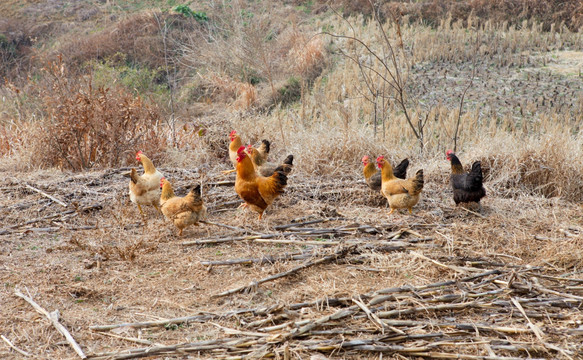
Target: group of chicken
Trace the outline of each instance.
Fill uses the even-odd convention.
[[[278,196],[282,194],[287,183],[287,178],[293,167],[293,155],[289,155],[281,164],[267,162],[267,157],[270,151],[270,142],[264,139],[257,149],[251,145],[243,146],[240,136],[233,130],[230,134],[229,156],[235,169],[223,173],[236,172],[235,190],[244,202],[241,206],[250,208],[258,213],[261,220],[265,210]],[[136,160],[143,165],[144,173],[139,176],[135,168],[131,168],[129,187],[130,200],[136,204],[145,222],[141,205],[152,205],[178,228],[178,235],[181,236],[184,228],[190,225],[198,225],[206,216],[207,210],[201,196],[201,185],[196,185],[184,198],[175,195],[171,184],[156,168],[148,157],[140,151],[136,155]],[[373,190],[381,192],[388,200],[390,209],[389,216],[396,209],[408,209],[412,214],[412,207],[418,203],[424,184],[423,170],[418,170],[413,178],[405,179],[409,160],[405,158],[395,169],[382,155],[376,159],[379,170],[378,172],[368,156],[364,156],[362,160],[364,166],[363,171],[368,186]],[[451,182],[456,205],[463,202],[479,202],[485,195],[485,190],[482,184],[482,174],[480,161],[475,161],[470,171],[466,173],[456,155],[448,150],[446,155],[452,166]]]
[[[282,193],[287,183],[287,176],[293,168],[293,155],[289,155],[281,164],[267,163],[267,156],[270,150],[270,142],[262,139],[262,143],[257,149],[250,145],[245,147],[236,131],[231,131],[230,136],[229,155],[235,169],[226,172],[236,171],[235,190],[244,202],[242,206],[257,211],[260,220],[266,208]],[[185,197],[179,197],[175,195],[171,184],[155,167],[151,160],[140,151],[136,155],[136,160],[142,164],[145,172],[140,176],[133,167],[130,173],[129,192],[130,200],[137,205],[145,223],[145,216],[141,205],[152,205],[178,228],[178,235],[181,236],[184,228],[190,225],[196,225],[205,219],[207,211],[201,196],[201,186],[197,185]]]
[[[409,159],[404,159],[394,169],[388,161],[381,155],[376,159],[379,170],[376,169],[369,156],[364,156],[362,160],[364,177],[369,187],[375,191],[380,191],[387,198],[390,209],[389,215],[393,213],[395,209],[408,209],[412,214],[412,207],[418,203],[424,185],[423,170],[418,170],[413,178],[406,178],[406,172],[409,165]],[[483,178],[480,161],[473,162],[470,172],[466,172],[457,156],[449,149],[446,153],[447,160],[451,162],[451,172],[450,181],[453,191],[454,201],[457,205],[461,203],[479,203],[486,193],[482,183]]]

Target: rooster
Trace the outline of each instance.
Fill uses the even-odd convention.
[[[170,182],[162,177],[160,184],[162,191],[160,199],[161,210],[166,219],[172,221],[179,231],[177,235],[182,237],[183,229],[189,225],[198,225],[198,222],[206,218],[207,209],[203,202],[201,195],[201,186],[197,185],[185,197],[176,197]]]
[[[265,157],[261,153],[261,148],[263,145],[259,148],[255,149],[252,145],[248,145],[246,151],[249,155],[256,171],[259,175],[267,177],[272,175],[279,166],[283,166],[283,171],[286,176],[290,173],[293,167],[293,155],[289,155],[282,164],[278,164],[270,162],[265,162]]]
[[[136,160],[142,164],[144,168],[144,174],[138,175],[136,169],[132,168],[130,173],[129,192],[130,200],[137,205],[143,220],[145,222],[144,214],[141,205],[150,205],[155,206],[156,210],[160,211],[158,207],[160,195],[160,181],[163,176],[155,167],[150,159],[140,151],[136,155]]]
[[[245,201],[244,205],[259,213],[260,220],[265,210],[278,196],[282,194],[287,183],[287,177],[285,174],[283,165],[276,168],[270,177],[259,176],[256,172],[249,154],[245,151],[245,147],[241,146],[237,152],[237,165],[236,169],[237,173],[235,184],[235,190],[240,197]]]
[[[381,190],[382,179],[381,178],[381,171],[376,169],[374,165],[370,160],[370,157],[366,155],[362,158],[363,168],[363,173],[366,181],[369,188],[375,191]],[[406,172],[409,165],[409,160],[405,158],[393,169],[393,173],[396,178],[405,179],[406,177]]]
[[[418,170],[414,178],[404,179],[399,179],[394,176],[393,169],[389,162],[384,159],[384,155],[377,158],[377,164],[381,172],[382,185],[381,186],[381,192],[387,199],[391,209],[388,215],[391,215],[395,209],[406,208],[412,213],[412,207],[417,204],[420,198],[420,194],[423,188],[424,183],[423,176],[423,170]]]
[[[446,158],[451,164],[451,169],[450,182],[453,189],[453,195],[456,206],[460,203],[465,203],[474,202],[479,204],[481,199],[487,195],[482,183],[483,179],[480,160],[473,163],[470,171],[466,173],[460,161],[453,151],[449,150],[446,153]]]

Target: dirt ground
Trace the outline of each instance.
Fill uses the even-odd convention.
[[[581,353],[583,282],[581,275],[582,216],[580,206],[562,200],[533,197],[502,198],[490,192],[481,210],[455,208],[445,176],[428,176],[422,199],[411,216],[405,212],[388,217],[385,200],[367,188],[357,171],[335,178],[320,178],[297,172],[291,175],[286,193],[269,208],[261,222],[251,211],[236,208],[240,202],[232,186],[220,183],[235,178],[221,175],[225,164],[204,175],[211,180],[203,186],[203,195],[209,209],[208,221],[237,228],[206,224],[186,229],[182,238],[176,237],[176,229],[152,208],[146,210],[148,221],[143,227],[136,206],[128,202],[126,168],[72,175],[49,170],[32,173],[11,173],[3,169],[0,245],[1,311],[0,326],[3,335],[18,348],[35,358],[70,359],[79,357],[47,319],[14,293],[19,290],[49,312],[59,310],[60,319],[87,355],[121,358],[122,351],[164,345],[191,344],[185,348],[154,352],[150,358],[238,358],[242,356],[289,358],[378,358],[381,350],[387,358],[397,358],[460,353],[470,356],[557,358],[577,358]],[[199,169],[161,169],[162,173],[176,182],[179,196],[201,179]],[[331,260],[305,267],[290,275],[225,296],[213,296],[336,253]],[[255,259],[286,254],[312,254],[300,259],[210,266],[202,262],[246,258]],[[385,321],[355,309],[356,303],[376,305],[376,296],[399,293],[371,310]],[[350,311],[337,319],[325,319],[305,333],[289,336],[303,325],[342,310]],[[109,331],[93,331],[90,326],[159,321],[159,325],[118,327]],[[17,359],[24,356],[1,342],[0,357]],[[278,230],[277,225],[332,219]],[[193,321],[172,323],[165,320],[194,315]],[[245,343],[234,347],[212,341],[223,339]],[[66,205],[61,205],[25,185],[44,191]],[[454,280],[440,286],[425,286],[447,280]],[[261,329],[284,323],[280,329]],[[401,309],[397,315],[384,313]]]

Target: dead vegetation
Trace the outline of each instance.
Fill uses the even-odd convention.
[[[405,10],[384,28],[392,41],[399,38],[408,62],[402,100],[412,120],[424,120],[421,146],[399,105],[387,95],[379,107],[364,98],[359,64],[373,64],[351,39],[313,36],[318,33],[351,34],[372,47],[379,45],[375,24],[359,13],[350,19],[353,29],[325,7],[309,2],[284,3],[262,2],[266,9],[234,3],[233,7],[200,7],[197,18],[150,9],[117,19],[120,11],[139,4],[121,1],[87,4],[83,2],[59,12],[60,1],[23,7],[68,19],[83,18],[81,27],[105,14],[99,30],[78,38],[74,44],[61,40],[40,50],[43,72],[33,64],[28,79],[9,78],[0,89],[0,171],[6,179],[0,189],[0,304],[0,357],[124,359],[131,358],[395,358],[498,359],[539,358],[575,359],[580,357],[583,320],[582,262],[583,138],[579,132],[583,98],[580,87],[582,39],[574,27],[578,15],[569,1],[562,9],[573,12],[571,20],[550,1],[547,8],[528,2],[496,2],[508,10],[505,15],[483,2],[456,2],[451,9],[441,2],[387,3]],[[237,208],[241,201],[221,171],[231,167],[227,159],[228,133],[234,128],[248,144],[270,139],[273,160],[294,154],[294,167],[285,192],[258,222],[252,213]],[[207,223],[186,229],[183,237],[153,209],[148,209],[146,226],[129,200],[127,172],[137,149],[155,157],[157,166],[182,196],[193,183],[201,183],[209,215]],[[401,212],[387,218],[386,199],[370,191],[361,176],[360,159],[364,155],[384,155],[392,162],[408,157],[411,161],[410,175],[423,168],[427,183],[412,216]],[[482,162],[487,195],[481,209],[454,207],[445,152],[456,138],[462,163]],[[521,5],[525,20],[505,22]],[[347,51],[359,61],[345,61],[340,51]],[[375,121],[375,110],[382,110],[385,121]],[[54,62],[56,50],[63,53],[63,62]],[[469,9],[490,9],[479,15]],[[468,88],[462,108],[459,100]]]
[[[498,358],[561,358],[578,354],[581,297],[579,273],[581,236],[579,207],[564,201],[534,198],[507,200],[490,193],[480,215],[454,206],[445,183],[430,182],[414,215],[399,214],[389,218],[357,173],[336,180],[293,174],[286,193],[259,223],[251,213],[235,209],[239,202],[230,186],[219,186],[224,165],[211,171],[204,192],[212,223],[188,230],[184,239],[175,238],[173,227],[152,210],[145,228],[126,196],[125,168],[66,176],[56,172],[20,173],[2,188],[6,206],[2,213],[6,223],[0,233],[4,243],[2,254],[3,309],[2,329],[15,347],[34,356],[71,357],[73,350],[61,344],[51,324],[32,320],[33,309],[13,296],[17,288],[49,312],[59,309],[61,321],[89,358],[111,358],[177,356],[186,352],[196,357],[285,356],[295,358],[318,354],[347,357],[371,357],[375,354],[434,357],[489,355]],[[201,176],[199,168],[190,172],[180,169],[160,168],[168,176],[177,178],[177,193],[187,192],[187,185]],[[27,191],[26,183],[66,204],[66,208],[35,191]],[[42,281],[31,275],[41,269]],[[35,265],[27,264],[27,258],[39,259]],[[37,346],[38,342],[53,344],[46,348]],[[14,350],[2,349],[5,358]],[[427,178],[439,179],[430,171]]]

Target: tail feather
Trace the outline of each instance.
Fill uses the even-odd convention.
[[[287,176],[292,171],[293,167],[293,162],[294,156],[292,155],[288,155],[287,157],[279,167],[275,169],[276,173],[281,167],[281,171]]]
[[[402,179],[406,179],[406,172],[409,165],[409,159],[405,158],[393,169],[393,173],[395,177]]]
[[[132,168],[130,173],[130,177],[131,181],[136,185],[139,180],[139,176],[135,168]]]
[[[285,165],[280,165],[282,166],[277,167],[271,177],[275,179],[275,184],[276,182],[277,187],[281,189],[281,192],[283,192],[283,188],[287,185],[287,178]]]
[[[259,146],[264,148],[264,151],[267,155],[270,151],[270,142],[268,140],[264,139],[261,141],[263,145]]]
[[[471,190],[477,190],[481,188],[482,186],[483,181],[483,177],[481,167],[481,161],[477,161],[472,164],[472,167],[470,171],[467,176],[468,186]]]
[[[192,195],[193,193],[195,204],[199,204],[202,203],[202,191],[200,183],[193,188],[191,190]]]
[[[422,190],[424,185],[424,181],[423,170],[421,169],[416,172],[416,173],[415,177],[412,182],[413,184],[413,194],[410,195],[415,195],[419,194]]]

